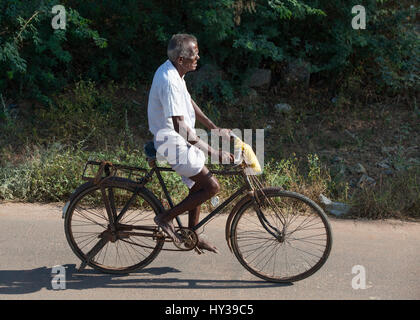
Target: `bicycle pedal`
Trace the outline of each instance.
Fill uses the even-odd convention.
[[[196,247],[194,249],[199,255],[204,254],[204,251]]]

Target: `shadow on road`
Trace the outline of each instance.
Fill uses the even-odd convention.
[[[122,288],[165,289],[248,289],[289,286],[293,283],[282,283],[284,284],[271,283],[261,280],[252,281],[242,280],[205,280],[195,279],[161,278],[148,277],[150,274],[156,276],[182,272],[177,269],[169,267],[151,268],[146,268],[128,275],[112,275],[98,272],[95,270],[89,269],[79,272],[74,264],[65,265],[65,289],[78,290],[97,288]],[[52,272],[52,268],[42,267],[30,270],[0,270],[0,294],[24,294],[36,292],[42,289],[53,290],[52,281],[56,274]]]

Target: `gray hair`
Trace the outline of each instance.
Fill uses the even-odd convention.
[[[178,57],[181,57],[188,58],[192,56],[192,53],[190,48],[188,45],[191,41],[197,44],[197,40],[195,36],[188,34],[176,34],[174,35],[173,35],[169,42],[167,50],[167,54],[170,61],[175,62]]]

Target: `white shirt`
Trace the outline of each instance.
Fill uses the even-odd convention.
[[[154,136],[155,147],[161,143],[155,141],[158,132],[162,133],[169,138],[174,137],[173,141],[181,143],[186,143],[184,139],[174,130],[172,116],[183,116],[185,124],[195,133],[195,123],[196,117],[192,104],[190,95],[187,89],[184,77],[181,78],[177,70],[169,59],[160,66],[155,73],[149,95],[148,106],[148,117],[149,129]]]

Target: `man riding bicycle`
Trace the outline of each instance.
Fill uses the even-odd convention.
[[[171,167],[181,176],[183,181],[189,189],[189,195],[177,205],[165,212],[155,217],[155,223],[176,242],[180,242],[180,238],[176,233],[172,222],[175,217],[187,211],[189,215],[188,225],[190,228],[199,223],[200,205],[219,192],[221,186],[205,165],[206,155],[216,157],[223,163],[234,162],[234,155],[228,152],[215,150],[197,136],[195,126],[196,119],[207,128],[225,138],[230,139],[230,129],[220,129],[208,118],[191,98],[186,86],[184,77],[187,72],[196,70],[197,63],[200,58],[197,40],[194,36],[186,34],[175,34],[169,41],[167,52],[169,59],[159,67],[155,73],[149,95],[148,108],[148,115],[149,129],[154,136],[154,145],[160,157],[166,159]],[[217,253],[217,248],[200,235],[196,247]]]

